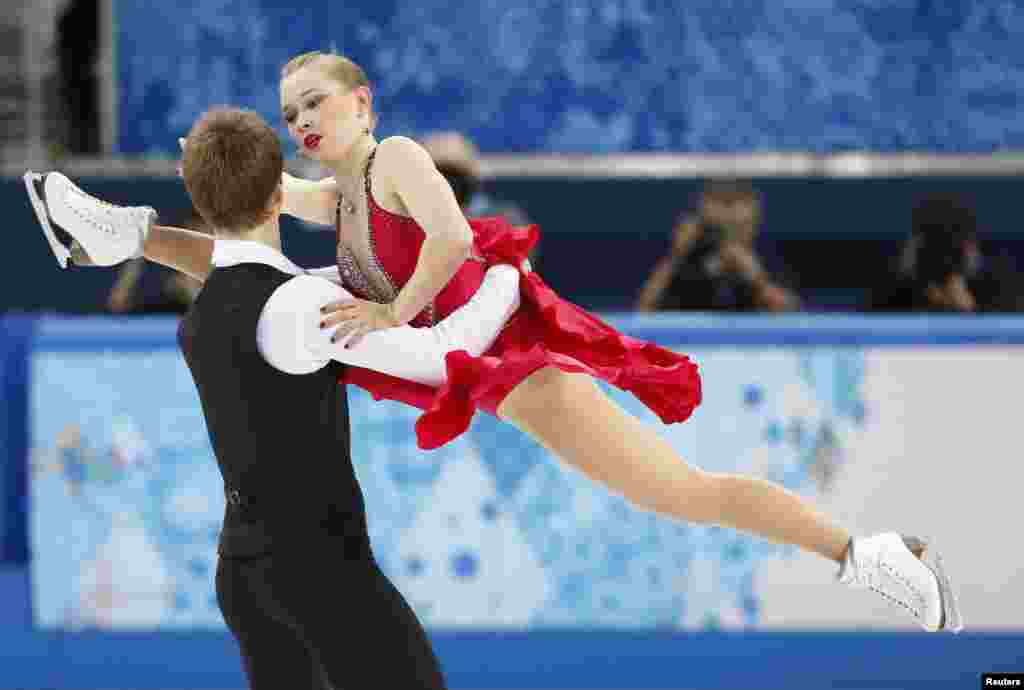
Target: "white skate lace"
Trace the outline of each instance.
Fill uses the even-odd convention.
[[[881,553],[877,553],[870,558],[854,563],[854,575],[853,582],[873,591],[888,601],[905,610],[918,620],[924,620],[923,610],[926,599],[922,592],[910,581],[885,561]],[[892,594],[892,583],[884,581],[883,573],[904,587],[910,594],[910,598],[914,601],[905,601],[903,597]]]
[[[108,215],[104,218],[97,218],[97,215],[82,207],[78,204],[68,204],[69,208],[84,222],[110,236],[114,236],[118,234],[115,224],[115,219],[111,218],[110,214],[124,213],[133,221],[137,221],[140,213],[151,213],[152,209],[145,207],[128,207],[115,205],[93,196],[82,190],[71,182],[68,186],[69,191],[87,202],[90,202],[100,207],[99,211],[106,211]]]

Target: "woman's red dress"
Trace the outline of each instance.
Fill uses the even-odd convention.
[[[479,358],[460,350],[446,355],[448,383],[437,389],[361,368],[347,367],[342,381],[366,389],[374,398],[399,401],[425,410],[416,423],[417,443],[423,449],[438,448],[466,431],[477,408],[493,414],[507,394],[534,371],[550,365],[568,372],[583,372],[633,394],[666,423],[684,422],[701,402],[701,382],[697,367],[688,357],[623,334],[591,314],[558,296],[536,273],[524,271],[523,262],[540,235],[537,226],[515,227],[500,216],[468,219],[474,235],[474,252],[429,306],[410,323],[415,326],[431,326],[465,303],[478,289],[489,264],[506,263],[520,268],[521,306],[506,325],[491,348]],[[376,270],[382,271],[395,292],[401,289],[413,274],[425,235],[414,219],[387,211],[375,203],[370,184],[371,155],[366,168],[366,188],[369,210],[369,239]],[[359,298],[381,301],[355,263],[339,242],[339,268],[346,288]]]

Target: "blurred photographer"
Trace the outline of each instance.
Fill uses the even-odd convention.
[[[104,306],[108,313],[121,315],[186,314],[203,285],[189,276],[141,258],[137,258],[124,263],[121,267]],[[190,208],[175,221],[178,227],[209,233],[209,229],[196,211]]]
[[[913,210],[912,230],[898,264],[872,293],[868,303],[868,310],[884,312],[1017,312],[1024,307],[1019,277],[1011,265],[1003,259],[983,255],[978,241],[976,217],[972,209],[954,197],[936,196],[926,199]]]
[[[636,310],[648,312],[664,310],[723,311],[747,312],[760,311],[781,312],[799,310],[802,304],[796,294],[782,285],[782,281],[767,270],[754,248],[761,221],[761,198],[749,183],[735,181],[711,181],[703,188],[697,215],[681,218],[674,229],[671,250],[658,263],[642,289]]]

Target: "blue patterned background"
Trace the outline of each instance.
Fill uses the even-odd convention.
[[[830,152],[853,149],[887,151],[986,152],[1024,146],[1024,42],[1024,4],[1019,0],[643,0],[384,0],[350,3],[310,0],[297,8],[280,0],[182,0],[176,3],[122,0],[116,1],[120,152],[177,154],[176,142],[202,110],[223,102],[255,108],[279,126],[277,84],[280,66],[291,56],[310,49],[335,48],[362,63],[375,85],[382,133],[418,134],[440,128],[467,131],[484,150],[507,152],[736,151],[771,150]]]
[[[754,576],[765,558],[792,553],[767,542],[724,529],[696,527],[643,512],[556,460],[513,428],[479,414],[469,434],[434,452],[418,451],[412,432],[416,410],[373,399],[355,388],[350,393],[355,463],[366,499],[372,541],[378,561],[429,626],[687,629],[748,628],[758,624],[760,603]],[[32,354],[30,409],[32,451],[30,534],[34,619],[41,627],[73,629],[223,628],[213,589],[216,544],[224,497],[193,384],[178,351],[71,351],[63,349]],[[737,470],[771,478],[812,497],[827,492],[853,437],[864,430],[867,417],[862,400],[863,354],[859,349],[698,349],[693,352],[708,381],[706,400],[691,423],[657,428],[684,455],[710,470]],[[657,421],[631,396],[615,391],[615,399],[653,424]]]

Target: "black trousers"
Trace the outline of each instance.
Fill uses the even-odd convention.
[[[318,549],[312,552],[279,552],[253,558],[220,557],[216,577],[218,603],[227,624],[240,645],[244,669],[252,690],[358,690],[364,688],[386,688],[390,690],[445,690],[441,669],[422,627],[408,603],[381,570],[371,556],[344,560]]]

